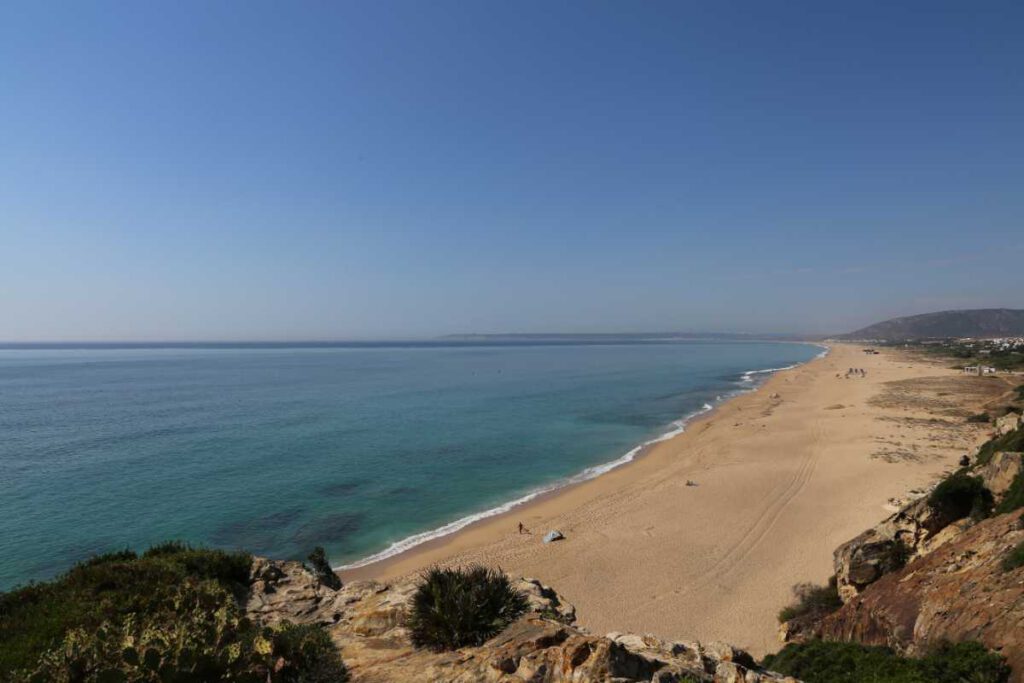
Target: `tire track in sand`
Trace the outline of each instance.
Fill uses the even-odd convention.
[[[757,517],[737,540],[729,545],[726,551],[706,569],[699,574],[685,586],[672,590],[671,595],[675,597],[686,596],[728,576],[735,571],[741,561],[754,550],[769,533],[789,504],[805,487],[816,469],[823,435],[823,431],[819,420],[814,419],[814,433],[807,455],[802,458],[793,475],[782,485],[773,490],[778,492],[769,496],[768,502]],[[649,603],[659,601],[661,597],[654,597],[637,606],[636,612],[644,609]]]
[[[739,552],[729,561],[729,565],[720,572],[712,570],[701,575],[699,582],[694,588],[702,587],[714,581],[724,584],[726,578],[735,572],[743,560],[754,551],[769,534],[792,500],[804,489],[816,470],[823,439],[823,430],[819,419],[814,419],[814,431],[807,457],[803,459],[797,472],[784,493],[778,497],[771,507],[771,514],[763,514],[739,542]],[[717,568],[728,558],[716,563]]]

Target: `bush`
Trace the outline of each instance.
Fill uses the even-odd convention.
[[[244,587],[248,585],[252,557],[248,553],[203,549],[197,549],[187,544],[175,541],[171,541],[152,547],[143,554],[143,558],[164,558],[180,566],[190,575],[211,579],[234,588]]]
[[[997,514],[1004,514],[1024,507],[1024,470],[1016,475],[1005,493],[1003,498],[995,510]]]
[[[276,632],[251,623],[240,613],[236,596],[247,588],[251,557],[245,554],[193,548],[179,542],[155,546],[141,556],[129,551],[107,554],[82,562],[54,581],[32,585],[0,595],[0,680],[76,681],[198,681],[219,680],[291,682],[344,681],[344,667],[325,633],[315,633],[308,627],[285,626]],[[316,671],[331,672],[329,677],[315,678]]]
[[[416,646],[439,650],[479,645],[503,630],[510,623],[526,611],[528,604],[524,595],[515,590],[504,572],[480,566],[452,569],[432,568],[423,574],[421,583],[414,595],[408,621],[412,641]]]
[[[981,478],[970,476],[960,470],[944,480],[934,489],[929,498],[928,503],[931,508],[945,517],[951,522],[969,516],[975,519],[985,518],[991,511],[993,499],[991,493],[985,486]]]
[[[991,422],[990,415],[989,417],[988,413],[983,412],[969,416],[966,420],[969,423],[979,423],[986,424]]]
[[[29,681],[75,682],[80,681],[212,681],[216,680],[332,683],[346,680],[347,673],[327,634],[317,626],[284,625],[278,631],[255,626],[242,617],[232,596],[213,581],[199,581],[190,578],[178,587],[165,591],[147,614],[130,614],[118,623],[105,622],[96,630],[71,629],[60,644],[42,655],[36,667],[27,676]]]
[[[914,552],[900,539],[895,539],[888,547],[882,559],[882,568],[884,573],[896,571],[906,566]]]
[[[977,462],[980,465],[988,464],[995,452],[1006,451],[1014,452],[1019,451],[1024,451],[1024,426],[998,437],[993,438],[981,446],[978,453]]]
[[[839,609],[843,604],[839,597],[837,586],[837,579],[833,575],[826,586],[818,586],[808,583],[798,584],[793,587],[793,592],[796,597],[796,602],[786,607],[779,612],[778,619],[781,623],[800,617],[817,617],[824,616]]]
[[[328,633],[321,627],[315,624],[299,625],[285,623],[274,633],[273,644],[273,656],[283,658],[284,664],[278,671],[276,681],[283,681],[299,683],[343,683],[348,680],[348,673]]]
[[[789,644],[778,653],[765,658],[763,665],[768,669],[801,679],[807,683],[861,683],[865,681],[876,683],[961,683],[968,680],[974,683],[1003,683],[1008,680],[1010,671],[1001,656],[988,652],[980,643],[970,642],[940,646],[922,659],[902,658],[888,648],[848,643],[811,641],[801,644]]]
[[[337,590],[342,587],[342,582],[330,565],[323,547],[317,546],[308,558],[319,581],[330,588]]]
[[[1006,571],[1011,571],[1020,567],[1024,566],[1024,542],[1022,542],[1006,554],[1002,562],[1002,568]]]

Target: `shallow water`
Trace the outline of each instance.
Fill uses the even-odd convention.
[[[385,550],[397,542],[490,509],[618,459],[639,444],[677,428],[680,419],[754,383],[746,371],[782,367],[809,360],[822,351],[813,345],[716,341],[624,344],[395,345],[297,348],[2,349],[0,359],[0,589],[51,576],[90,554],[174,538],[221,547],[239,547],[281,558],[302,558],[316,545],[325,545],[334,564],[350,563]]]

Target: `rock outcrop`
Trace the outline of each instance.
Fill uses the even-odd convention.
[[[834,552],[833,560],[839,595],[843,602],[847,602],[885,574],[900,568],[907,560],[924,555],[959,536],[974,523],[969,519],[954,520],[929,505],[926,496],[910,503],[877,525],[837,548]],[[996,452],[986,464],[977,467],[971,474],[980,476],[997,503],[1001,501],[1013,482],[1024,470],[1024,454],[1016,452]]]
[[[991,492],[996,502],[1000,502],[1010,487],[1016,477],[1021,475],[1024,470],[1024,452],[995,452],[989,462],[977,469],[977,474],[981,476],[986,486]]]
[[[1010,412],[1003,416],[995,419],[995,436],[1001,436],[1020,428],[1024,422],[1024,416],[1014,412]]]
[[[337,604],[338,592],[322,584],[315,575],[300,563],[292,561],[279,561],[256,557],[253,561],[250,572],[250,587],[245,608],[248,616],[268,625],[273,625],[283,621],[298,623],[316,623],[333,624],[341,618],[341,606]]]
[[[927,496],[912,502],[877,525],[840,546],[834,551],[833,560],[839,596],[846,603],[885,574],[898,568],[909,558],[928,551],[938,543],[945,542],[962,531],[962,525],[955,525],[947,531],[954,521],[929,506]]]
[[[764,683],[795,680],[759,670],[752,656],[723,643],[668,642],[649,635],[617,634],[597,637],[575,626],[575,608],[561,599],[554,590],[534,579],[517,579],[515,587],[526,596],[530,611],[482,646],[439,653],[412,647],[405,626],[406,611],[417,586],[413,583],[387,585],[370,581],[352,582],[335,591],[323,585],[299,563],[257,559],[253,565],[252,582],[246,605],[249,616],[269,624],[287,620],[299,623],[321,623],[327,627],[356,683],[379,683],[414,680],[421,683],[477,683],[485,680],[497,683],[625,683],[630,682],[675,683],[683,681],[725,683]]]
[[[1020,510],[976,523],[955,538],[913,561],[905,567],[879,578],[868,590],[853,597],[840,609],[800,633],[800,638],[818,638],[888,646],[905,655],[920,655],[939,643],[976,640],[1004,656],[1014,671],[1012,681],[1024,681],[1024,566],[1007,572],[1001,562],[1011,548],[1024,541],[1024,524]]]

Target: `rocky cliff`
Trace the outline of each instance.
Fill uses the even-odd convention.
[[[1024,517],[1019,509],[978,522],[962,510],[951,517],[949,508],[924,497],[905,505],[902,509],[838,548],[834,554],[836,586],[843,606],[831,614],[812,613],[783,624],[780,634],[784,643],[821,639],[887,646],[904,655],[919,657],[943,642],[977,641],[1004,656],[1013,670],[1011,681],[1024,681],[1024,567],[1003,566],[1010,551],[1024,542]],[[999,506],[1024,479],[1024,453],[999,451],[989,454],[973,467],[961,471],[950,479],[979,481],[997,512],[1014,505]],[[1008,433],[999,424],[994,437]]]
[[[920,655],[939,643],[976,640],[1004,656],[1013,670],[1013,681],[1024,681],[1024,566],[1007,572],[1002,566],[1002,560],[1011,548],[1024,541],[1024,522],[1019,510],[974,524],[955,538],[898,570],[881,577],[867,589],[851,598],[843,607],[803,632],[801,636],[888,646],[904,655]]]
[[[515,585],[529,600],[530,611],[484,645],[441,653],[413,648],[404,625],[408,603],[417,586],[411,583],[389,585],[368,581],[350,583],[335,591],[323,585],[299,563],[257,559],[253,564],[251,586],[246,607],[249,616],[269,624],[285,620],[300,623],[320,623],[326,626],[356,682],[369,683],[404,681],[448,683],[490,681],[498,683],[602,683],[653,682],[764,683],[795,680],[760,670],[748,654],[723,643],[667,642],[648,635],[621,634],[593,635],[574,625],[575,609],[561,600],[555,591],[533,579],[519,579]]]

